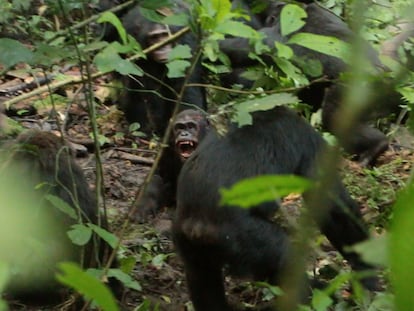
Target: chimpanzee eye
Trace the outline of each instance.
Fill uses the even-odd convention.
[[[197,127],[197,123],[193,122],[188,122],[187,127],[188,125],[188,129],[196,129]]]
[[[174,127],[175,132],[176,131],[180,130],[184,130],[186,126],[184,125],[186,124],[180,123],[176,123]]]

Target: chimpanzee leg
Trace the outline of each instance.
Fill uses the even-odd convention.
[[[368,230],[364,224],[358,205],[350,196],[343,185],[341,181],[337,180],[335,187],[335,198],[330,195],[327,199],[327,205],[328,209],[325,215],[318,215],[317,220],[319,226],[321,230],[326,236],[332,244],[344,257],[355,271],[373,269],[373,267],[363,262],[359,255],[354,252],[345,250],[347,246],[351,246],[369,238]],[[378,278],[366,278],[361,281],[367,289],[374,290],[378,289]]]
[[[376,160],[388,147],[388,140],[385,134],[379,130],[366,124],[363,120],[360,120],[350,133],[346,137],[342,137],[341,144],[348,153],[358,155],[359,160],[362,165],[367,166],[374,165]],[[338,118],[338,109],[341,105],[343,90],[343,86],[335,85],[326,90],[322,111],[322,123],[325,128],[334,134],[336,134],[335,122]],[[366,111],[365,115],[369,115]]]
[[[240,276],[249,276],[259,280],[267,281],[272,284],[279,284],[281,277],[285,275],[289,262],[289,242],[285,233],[274,224],[259,217],[251,216],[247,211],[237,210],[220,216],[221,221],[219,225],[213,226],[198,222],[190,225],[175,224],[173,229],[175,244],[185,263],[188,286],[193,303],[197,311],[217,310],[222,311],[234,310],[226,303],[223,281],[222,270],[225,266],[231,275]],[[301,294],[306,292],[301,290]]]
[[[195,310],[200,311],[208,311],[212,310],[223,311],[229,311],[233,309],[226,303],[222,266],[217,262],[209,260],[204,256],[200,256],[196,254],[192,256],[190,261],[186,261],[185,269],[187,284],[190,294],[191,299],[193,302]]]

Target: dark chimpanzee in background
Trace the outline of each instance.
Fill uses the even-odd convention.
[[[241,127],[231,125],[227,134],[221,138],[213,129],[209,132],[195,151],[182,167],[178,182],[176,215],[173,224],[173,235],[175,244],[183,259],[190,296],[196,311],[224,311],[233,310],[226,301],[223,280],[223,267],[235,276],[249,276],[275,284],[280,284],[280,277],[287,274],[285,270],[295,259],[290,257],[288,240],[283,232],[269,220],[269,215],[278,209],[277,202],[267,202],[249,209],[243,209],[237,206],[220,206],[220,188],[227,188],[245,178],[269,174],[293,174],[311,178],[315,178],[317,157],[326,147],[323,138],[305,120],[292,111],[284,107],[278,107],[268,111],[253,113],[253,124]],[[357,204],[349,195],[337,175],[330,188],[325,190],[327,206],[319,207],[326,212],[321,219],[316,219],[321,230],[349,262],[353,268],[358,270],[368,268],[355,253],[347,252],[346,247],[367,239],[368,235]],[[374,280],[368,280],[367,284],[373,286]]]
[[[209,129],[210,125],[203,112],[199,110],[189,109],[180,112],[176,117],[173,124],[173,131],[171,137],[169,146],[166,151],[168,152],[168,159],[170,166],[166,167],[161,164],[159,174],[153,176],[152,180],[148,186],[145,194],[138,207],[134,216],[136,221],[144,221],[150,215],[158,211],[161,206],[170,206],[175,203],[176,195],[177,179],[182,166],[187,159],[197,147],[204,137]]]
[[[306,24],[298,31],[286,37],[281,35],[280,14],[286,3],[279,1],[262,1],[264,9],[260,13],[254,14],[249,11],[252,20],[249,24],[268,36],[264,42],[273,49],[275,40],[286,44],[290,36],[298,32],[309,33],[335,37],[347,42],[352,42],[357,38],[346,24],[337,16],[315,3],[306,4],[302,5],[307,14]],[[314,59],[319,60],[323,67],[322,74],[333,82],[314,83],[298,93],[303,102],[311,105],[316,108],[322,107],[322,122],[324,127],[335,134],[335,121],[338,117],[337,112],[343,99],[342,95],[343,89],[339,86],[334,84],[333,80],[339,78],[340,74],[346,71],[348,67],[341,59],[320,53],[295,44],[289,44],[297,57],[306,62]],[[370,165],[374,164],[378,156],[388,148],[388,139],[381,131],[366,124],[370,114],[366,112],[355,128],[349,140],[341,142],[349,154],[357,154],[360,161],[363,165]],[[247,66],[257,64],[254,60],[250,59],[248,55],[251,50],[248,40],[240,38],[228,38],[220,43],[221,48],[229,57],[235,70],[230,75],[223,77],[223,82],[229,86],[234,83],[244,84],[248,88],[254,84],[240,77],[240,73]],[[367,57],[375,68],[380,71],[384,70],[376,52],[369,44],[363,42]],[[233,7],[249,8],[258,1],[238,0],[233,2]],[[390,111],[390,106],[397,107],[396,103],[390,104],[390,96],[384,95],[387,101],[385,110]],[[377,101],[385,102],[383,98],[375,98],[376,103],[375,110],[384,109]],[[264,57],[265,61],[269,64],[274,63],[271,57]],[[394,102],[399,101],[399,96],[393,94]],[[299,1],[306,3],[313,1]],[[258,23],[261,27],[257,28]]]
[[[143,77],[133,76],[122,76],[122,82],[125,89],[120,100],[120,108],[124,111],[126,118],[130,123],[137,122],[141,125],[141,130],[149,134],[154,133],[160,136],[164,135],[173,111],[177,97],[184,85],[184,78],[167,78],[167,67],[168,55],[176,42],[172,42],[148,54],[146,59],[138,59],[137,64],[144,72]],[[163,192],[171,192],[175,194],[175,185],[181,163],[176,156],[173,145],[165,149],[159,165],[157,175],[151,180],[147,190],[138,205],[134,219],[138,221],[145,221],[148,216],[160,208],[162,204],[169,202],[164,199],[174,196],[168,194],[163,196]],[[131,9],[120,18],[126,31],[136,39],[144,49],[165,39],[171,34],[176,32],[182,27],[164,25],[148,20],[141,12],[141,7],[137,5]],[[192,86],[185,89],[179,106],[180,111],[191,108],[198,108],[206,111],[206,97],[204,88]],[[158,13],[165,14],[184,12],[188,9],[182,1],[175,1],[173,7],[158,9]],[[178,39],[177,44],[188,45],[193,52],[198,42],[194,34],[188,33]],[[189,78],[188,83],[203,83],[201,63],[197,63]],[[109,8],[108,3],[104,8]]]
[[[139,122],[142,130],[149,134],[153,133],[162,136],[168,124],[175,103],[184,83],[184,78],[167,78],[168,69],[166,65],[169,53],[175,45],[174,41],[150,53],[146,59],[140,59],[135,63],[144,71],[144,76],[123,76],[122,81],[125,89],[120,100],[120,107],[125,113],[127,119],[130,123]],[[122,23],[127,33],[134,37],[143,49],[162,41],[183,27],[165,25],[151,21],[142,14],[140,5],[136,5],[121,16]],[[198,87],[187,87],[180,102],[180,110],[197,107],[206,110],[206,99],[204,88]],[[182,1],[175,1],[174,6],[157,10],[161,14],[166,15],[184,12],[188,9]],[[191,32],[178,39],[177,44],[187,45],[193,50],[197,44],[197,39]],[[198,63],[191,74],[188,83],[199,83],[203,82],[201,64]],[[109,8],[108,1],[102,1],[105,9]],[[111,33],[109,39],[115,38]]]
[[[0,259],[9,264],[11,272],[10,280],[5,292],[10,296],[29,303],[54,302],[61,298],[62,290],[55,279],[55,274],[57,270],[56,264],[63,261],[71,261],[79,263],[84,267],[96,267],[103,258],[107,246],[95,236],[88,244],[83,247],[75,246],[70,240],[67,233],[71,225],[82,222],[105,225],[104,220],[98,222],[98,208],[94,197],[80,167],[74,160],[67,146],[63,143],[62,139],[51,133],[37,130],[29,130],[20,135],[15,142],[4,147],[2,151],[2,165],[0,169],[1,190],[8,189],[9,193],[3,193],[1,200],[2,229],[8,228],[7,237],[3,233],[0,242]],[[51,195],[59,198],[72,208],[71,216],[51,203],[45,195]]]

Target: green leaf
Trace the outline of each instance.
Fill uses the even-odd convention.
[[[87,223],[88,227],[92,229],[97,235],[110,245],[113,249],[119,244],[119,240],[117,236],[103,228],[91,223]]]
[[[369,306],[367,310],[368,311],[383,311],[396,310],[394,303],[394,295],[390,293],[377,293],[372,302]]]
[[[263,175],[256,177],[248,178],[238,182],[229,189],[220,189],[221,197],[221,204],[224,205],[239,206],[245,208],[256,206],[262,203],[272,201],[292,193],[302,193],[306,190],[309,189],[312,184],[310,181],[302,177],[291,175]]]
[[[215,18],[218,23],[220,23],[225,20],[229,18],[231,15],[231,8],[232,6],[230,1],[228,0],[214,0],[212,1],[213,7],[216,11],[216,16]]]
[[[75,224],[71,226],[72,229],[67,232],[68,235],[72,242],[76,245],[82,246],[87,244],[91,238],[92,234],[92,230],[90,228],[83,224]]]
[[[286,36],[298,30],[304,26],[306,22],[303,20],[307,18],[307,14],[305,10],[299,6],[294,4],[288,4],[283,7],[280,15],[281,33],[282,36]]]
[[[188,61],[184,60],[173,60],[166,65],[168,69],[168,74],[166,75],[170,78],[175,78],[184,77],[186,74],[186,69],[192,64]]]
[[[187,59],[192,57],[191,50],[190,46],[186,45],[177,45],[169,52],[168,56],[168,60],[170,61],[178,59]]]
[[[155,10],[151,9],[147,9],[141,6],[140,6],[139,10],[142,15],[143,16],[147,19],[153,22],[160,23],[162,23],[164,16],[160,14]]]
[[[3,292],[10,277],[10,269],[9,265],[6,262],[0,261],[0,293],[4,293]],[[1,297],[0,299],[1,301]]]
[[[141,285],[129,275],[123,272],[122,270],[118,269],[109,269],[108,272],[108,277],[113,277],[117,279],[122,282],[123,285],[129,288],[139,291],[143,290],[142,289]]]
[[[111,291],[100,281],[96,278],[84,271],[77,265],[73,263],[65,262],[67,263],[60,263],[59,267],[63,273],[61,274],[57,274],[57,279],[63,284],[71,287],[89,299],[93,300],[95,303],[97,305],[105,311],[117,311],[119,310],[115,301],[115,299]]]
[[[220,33],[237,37],[250,38],[254,38],[258,36],[257,31],[255,30],[251,27],[241,22],[230,20],[228,20],[221,23],[216,27],[215,31]]]
[[[317,311],[324,311],[328,309],[328,307],[332,305],[333,303],[332,297],[331,299],[328,294],[323,291],[316,289],[313,291],[312,304],[313,308]]]
[[[349,63],[349,57],[351,54],[351,48],[349,44],[337,38],[328,36],[319,35],[311,33],[297,33],[290,38],[288,42],[290,44],[296,44],[307,48],[321,53],[339,58],[343,60],[344,62]]]
[[[138,76],[142,76],[143,74],[142,70],[134,63],[124,59],[119,56],[114,49],[114,46],[109,46],[101,52],[96,55],[94,59],[94,62],[100,72],[109,72],[116,71],[123,75],[132,74]]]
[[[187,26],[189,23],[189,19],[188,14],[184,13],[180,13],[171,15],[165,17],[162,21],[163,24],[179,26]]]
[[[303,74],[302,73],[300,69],[294,65],[288,60],[283,58],[276,58],[275,61],[280,70],[288,77],[296,82],[295,84],[298,85],[305,85],[309,83],[309,82],[305,75]]]
[[[45,199],[51,203],[54,207],[58,209],[71,218],[75,220],[78,220],[78,216],[74,208],[71,206],[65,201],[61,199],[61,198],[54,195],[45,195]]]
[[[298,98],[294,95],[290,93],[278,93],[267,96],[256,98],[239,103],[235,105],[236,113],[232,120],[240,126],[252,124],[252,119],[249,113],[256,111],[264,111],[269,110],[277,106],[285,105],[299,102],[298,101]]]
[[[97,21],[99,23],[109,23],[111,24],[115,27],[122,42],[125,44],[127,43],[127,33],[121,22],[117,16],[114,13],[107,11],[101,15]]]
[[[33,57],[32,51],[27,48],[18,41],[12,39],[6,38],[0,38],[0,62],[6,69],[17,64],[21,62],[26,63],[30,63]]]
[[[280,58],[291,59],[294,55],[294,53],[292,49],[288,46],[284,44],[277,41],[275,42],[275,46],[277,50],[277,56]]]
[[[133,256],[127,256],[129,257],[122,258],[119,260],[120,264],[120,267],[123,272],[128,274],[134,269],[136,262],[136,258]]]
[[[388,257],[389,256],[388,252],[389,240],[388,235],[385,234],[379,237],[373,238],[357,244],[351,247],[354,251],[360,254],[365,262],[386,267],[387,267],[389,262]]]
[[[161,267],[164,263],[166,259],[171,255],[167,254],[159,254],[155,256],[154,256],[152,260],[151,261],[152,265],[154,265],[156,267],[161,268]]]
[[[35,51],[33,55],[32,63],[39,65],[40,64],[47,66],[54,64],[60,63],[63,59],[68,58],[74,56],[73,49],[71,53],[66,47],[60,46],[51,46],[50,44],[42,43],[37,43],[36,46]]]
[[[412,281],[414,278],[414,218],[414,181],[412,178],[410,182],[406,187],[399,195],[395,204],[393,218],[390,230],[390,248],[389,252],[391,271],[391,278],[395,294],[395,302],[398,310],[406,310],[407,306],[414,306],[414,296],[412,293]]]

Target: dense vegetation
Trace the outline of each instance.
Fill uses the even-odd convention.
[[[142,75],[142,71],[133,61],[148,52],[124,31],[116,16],[109,12],[97,13],[98,1],[64,0],[52,1],[0,0],[0,83],[4,84],[13,77],[29,77],[27,84],[16,92],[0,86],[1,100],[5,108],[15,110],[18,121],[27,113],[27,106],[16,108],[21,103],[33,102],[37,110],[47,110],[46,123],[50,122],[56,129],[63,129],[61,116],[68,112],[76,97],[69,98],[62,90],[72,90],[83,94],[81,100],[88,115],[87,129],[90,133],[96,160],[96,190],[99,201],[105,201],[105,188],[102,167],[101,149],[122,139],[127,140],[132,148],[137,148],[136,142],[142,136],[136,123],[108,137],[105,126],[114,121],[101,113],[111,109],[109,103],[116,100],[120,85],[114,81],[106,82],[114,71],[119,75]],[[402,157],[389,164],[372,168],[359,168],[346,173],[346,182],[352,194],[367,201],[365,207],[376,213],[367,213],[374,238],[357,248],[371,263],[382,265],[381,274],[385,284],[383,292],[367,294],[358,284],[359,275],[341,264],[337,273],[324,290],[314,290],[311,306],[303,306],[301,310],[412,310],[414,306],[411,283],[414,278],[414,183],[412,173],[402,178],[391,166],[410,165],[413,158],[406,159]],[[255,110],[267,110],[277,105],[287,104],[301,111],[315,127],[320,128],[320,115],[294,97],[294,91],[311,83],[305,73],[319,68],[299,68],[292,61],[291,51],[287,45],[280,46],[274,67],[262,64],[249,71],[247,75],[261,85],[251,92],[238,89],[224,89],[217,84],[217,74],[229,69],[228,59],[219,51],[217,41],[228,35],[244,37],[255,42],[256,51],[252,57],[258,57],[265,49],[257,32],[243,24],[243,12],[232,12],[229,0],[187,0],[192,15],[181,14],[165,17],[157,13],[158,8],[168,6],[171,1],[140,0],[146,17],[167,24],[183,26],[197,35],[199,44],[193,56],[187,46],[177,45],[167,65],[170,77],[185,77],[199,58],[209,73],[206,84],[212,119],[220,128],[222,117],[230,117],[241,125],[251,122],[250,113]],[[305,37],[300,38],[308,48],[345,59],[351,64],[352,70],[345,78],[351,86],[352,91],[343,110],[344,119],[341,124],[343,133],[354,126],[354,121],[364,109],[356,109],[355,102],[362,107],[369,104],[369,91],[379,93],[381,89],[368,89],[377,81],[389,79],[392,87],[402,98],[398,111],[374,121],[392,138],[402,128],[412,132],[414,124],[413,116],[410,112],[414,103],[414,41],[412,37],[395,46],[395,38],[401,31],[399,25],[405,22],[413,27],[414,6],[411,0],[357,1],[327,0],[320,3],[341,16],[379,52],[391,46],[396,52],[396,60],[383,54],[382,61],[390,70],[380,74],[370,72],[362,66],[364,55],[358,52],[358,45],[347,46],[338,39],[327,48],[325,42]],[[85,272],[73,264],[63,263],[58,280],[91,300],[103,310],[119,310],[102,282],[105,274],[117,277],[131,290],[140,290],[140,280],[133,277],[134,262],[151,262],[162,269],[162,264],[171,255],[162,253],[159,246],[148,243],[137,252],[128,252],[125,241],[132,225],[125,217],[116,214],[117,234],[96,230],[110,244],[121,259],[121,269],[103,269]],[[240,199],[247,207],[257,201],[292,192],[302,192],[306,184],[299,179],[293,184],[283,179],[261,188],[262,183],[259,178],[246,185],[247,189],[255,189],[254,193],[241,187],[227,193],[229,201],[232,197]],[[308,217],[304,214],[297,222],[295,233],[298,240],[306,240],[317,250],[324,244],[309,228]],[[103,42],[98,30],[104,21],[116,26],[120,39],[116,42]],[[291,33],[302,26],[301,10],[297,7],[292,9],[293,19],[282,21]],[[337,166],[341,151],[339,147],[326,155],[323,167],[326,171]],[[1,121],[8,124],[1,134],[2,138],[13,136],[23,128],[18,123],[8,118]],[[265,284],[251,283],[251,287],[259,288],[263,301],[279,294],[278,290]],[[87,239],[92,228],[76,227],[70,233],[75,242]],[[7,280],[8,268],[0,263],[0,293]],[[141,303],[135,310],[158,310],[148,300],[138,299]],[[349,297],[340,291],[349,280],[354,285]],[[323,134],[332,145],[337,144],[331,134]],[[167,137],[154,139],[147,136],[155,142],[167,142]],[[0,301],[0,310],[7,310],[6,301]],[[357,171],[364,177],[352,176]],[[309,234],[316,242],[311,244]],[[0,231],[1,235],[13,234]],[[0,194],[4,195],[8,192],[1,190]]]

